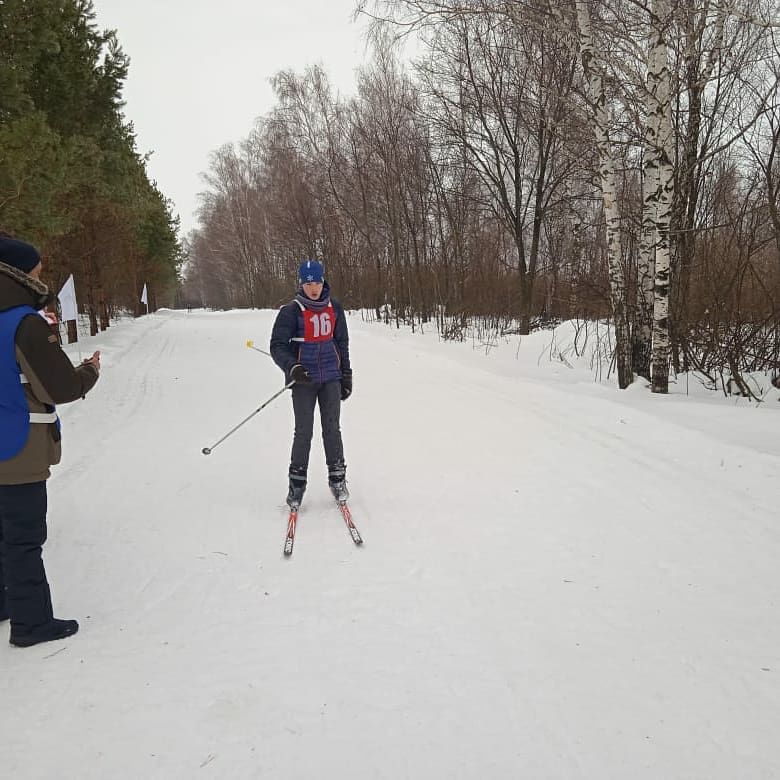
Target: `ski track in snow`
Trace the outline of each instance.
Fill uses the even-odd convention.
[[[349,317],[356,385],[342,416],[353,517],[366,544],[356,548],[328,491],[318,422],[292,559],[284,559],[286,471],[293,425],[289,395],[283,395],[206,457],[200,454],[281,387],[282,375],[269,358],[245,348],[248,337],[265,348],[275,313],[255,312],[164,312],[112,327],[80,349],[102,349],[103,375],[87,400],[63,407],[64,455],[50,482],[49,539],[44,552],[57,614],[80,619],[83,630],[69,641],[23,650],[1,645],[4,753],[0,766],[6,777],[54,778],[71,766],[79,778],[574,778],[772,778],[780,775],[775,729],[780,714],[777,562],[780,544],[777,526],[779,439],[758,429],[780,429],[778,409],[736,409],[699,400],[657,397],[557,379],[536,362],[540,347],[531,337],[510,351],[533,359],[511,360]]]

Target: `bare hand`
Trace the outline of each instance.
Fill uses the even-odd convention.
[[[98,372],[100,371],[100,351],[95,351],[91,357],[83,360],[81,365],[91,365],[95,367]]]

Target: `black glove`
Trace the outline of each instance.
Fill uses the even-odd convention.
[[[310,384],[312,381],[311,377],[305,367],[300,364],[294,364],[290,370],[289,375],[291,380],[300,384]]]
[[[351,395],[353,386],[352,371],[346,371],[342,373],[341,386],[341,400],[344,401],[348,399]]]

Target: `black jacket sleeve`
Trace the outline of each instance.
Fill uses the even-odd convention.
[[[292,341],[296,334],[298,323],[298,306],[293,302],[281,308],[278,314],[273,327],[270,342],[270,352],[274,361],[284,372],[286,377],[289,377],[289,370],[297,361],[297,352]]]
[[[67,403],[83,397],[95,384],[98,378],[98,372],[94,367],[89,365],[74,367],[66,353],[62,350],[45,320],[37,315],[30,315],[22,319],[16,334],[16,345],[26,360],[35,377],[55,404]]]

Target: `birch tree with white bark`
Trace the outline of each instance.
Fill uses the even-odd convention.
[[[650,15],[650,42],[647,71],[648,103],[646,126],[646,170],[644,207],[648,211],[647,220],[653,234],[654,264],[654,285],[651,380],[653,393],[668,393],[670,344],[669,321],[669,299],[671,268],[670,226],[674,191],[674,174],[672,158],[673,136],[671,117],[671,82],[666,37],[670,28],[670,9],[668,0],[652,0]]]
[[[616,359],[619,388],[624,389],[633,381],[631,345],[627,306],[627,292],[621,241],[621,218],[618,204],[613,145],[610,136],[611,121],[609,104],[604,81],[604,63],[599,56],[592,30],[590,8],[587,0],[576,0],[576,13],[581,59],[586,82],[586,95],[590,107],[595,141],[599,162],[599,175],[606,223],[609,276],[616,346]]]

